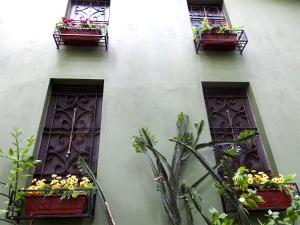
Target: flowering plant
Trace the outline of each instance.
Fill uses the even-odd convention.
[[[202,33],[206,33],[210,32],[215,33],[226,34],[233,33],[239,29],[241,28],[239,27],[231,26],[227,23],[223,21],[219,22],[211,22],[205,17],[202,22],[201,29],[201,31]]]
[[[62,17],[56,24],[56,26],[58,30],[63,29],[74,29],[76,30],[85,29],[100,30],[106,27],[106,25],[104,24],[95,23],[97,22],[90,19],[81,19],[80,21],[76,21],[72,19],[64,17]]]
[[[283,190],[281,189],[289,188],[289,185],[285,184],[291,182],[295,179],[296,175],[294,174],[290,174],[286,176],[281,175],[277,176],[270,177],[265,173],[260,171],[260,172],[253,170],[246,169],[245,167],[240,167],[236,172],[234,175],[233,180],[236,187],[241,190],[247,190],[249,186],[257,186],[261,188],[267,188],[267,189],[271,188],[278,189]]]
[[[258,172],[254,170],[249,170],[244,167],[240,167],[236,172],[233,177],[233,181],[236,191],[240,191],[244,192],[240,196],[240,200],[244,205],[248,206],[253,207],[257,206],[257,203],[261,203],[264,202],[263,198],[257,194],[257,190],[268,189],[275,189],[284,191],[288,194],[292,196],[293,185],[287,184],[293,181],[296,175],[294,174],[290,174],[286,176],[281,175],[271,177],[262,171]]]
[[[61,199],[66,198],[71,198],[69,197],[75,198],[80,194],[87,194],[95,189],[94,184],[86,177],[82,177],[80,181],[77,176],[69,174],[64,178],[53,173],[51,181],[47,183],[46,179],[34,179],[33,178],[31,186],[27,189],[29,190],[28,194],[31,195],[39,196],[56,194],[61,196]]]

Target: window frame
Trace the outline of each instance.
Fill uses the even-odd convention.
[[[224,95],[222,97],[222,91],[227,91],[227,94],[230,93],[230,90],[241,90],[243,93],[243,101],[247,101],[246,104],[245,111],[247,111],[248,117],[247,119],[250,119],[250,125],[244,128],[239,129],[232,127],[237,130],[233,132],[237,135],[242,129],[254,129],[258,135],[259,133],[259,129],[256,122],[255,115],[252,109],[251,102],[247,92],[249,87],[248,83],[244,84],[238,83],[232,83],[220,84],[213,82],[205,83],[204,81],[203,85],[203,92],[206,109],[208,120],[209,122],[210,132],[212,140],[222,140],[216,137],[216,133],[219,128],[214,127],[216,123],[212,122],[212,103],[209,103],[208,98],[218,97],[216,96],[220,94],[223,99]],[[272,169],[270,165],[270,162],[267,157],[264,145],[260,137],[260,136],[257,136],[254,141],[254,146],[255,144],[257,149],[256,151],[257,157],[258,155],[257,162],[252,163],[255,165],[260,164],[261,166],[260,170],[268,173],[269,174],[273,174]],[[217,162],[221,159],[221,155],[215,152],[215,158]],[[240,161],[237,166],[245,166],[251,168],[251,164],[243,164],[242,165]],[[252,149],[254,152],[255,155],[255,149]],[[231,128],[226,127],[227,130]],[[252,168],[253,169],[259,169],[257,168]],[[221,151],[223,150],[219,149]]]
[[[49,123],[49,115],[54,117],[55,107],[53,108],[53,95],[57,88],[66,87],[73,89],[79,87],[84,87],[82,91],[89,89],[93,87],[96,94],[98,96],[96,108],[90,110],[94,112],[94,118],[97,124],[97,125],[92,132],[90,127],[81,130],[83,135],[91,132],[90,136],[95,135],[96,139],[92,141],[96,145],[90,149],[88,163],[95,175],[97,174],[98,163],[99,159],[100,147],[100,141],[101,121],[102,115],[103,93],[104,84],[103,80],[66,80],[60,81],[62,80],[51,79],[48,90],[47,98],[47,102],[44,107],[42,119],[39,130],[40,131],[38,135],[39,144],[36,148],[36,154],[38,159],[42,161],[40,165],[36,167],[33,172],[33,176],[37,178],[41,178],[50,179],[52,173],[43,171],[44,170],[43,165],[46,159],[47,149],[45,149],[45,140],[44,133],[50,130],[44,126]],[[79,177],[83,175],[77,167],[77,170],[74,174],[78,175]],[[55,172],[56,174],[64,176],[68,174],[65,170],[63,173]],[[74,135],[76,135],[76,129],[74,126]],[[75,142],[75,139],[72,141]]]

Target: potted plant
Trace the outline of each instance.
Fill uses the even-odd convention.
[[[89,19],[77,21],[65,17],[61,17],[63,18],[56,24],[56,28],[57,32],[61,34],[61,38],[65,45],[82,45],[95,46],[99,45],[100,39],[100,35],[104,35],[106,32],[106,26],[107,25],[98,23]]]
[[[295,195],[295,185],[290,183],[294,180],[296,174],[292,174],[285,176],[281,175],[277,176],[269,176],[265,173],[261,171],[259,172],[252,170],[247,169],[244,167],[240,167],[236,172],[233,177],[233,181],[235,186],[236,191],[240,194],[240,200],[246,207],[249,211],[258,210],[267,210],[271,209],[282,210],[286,209],[291,206],[293,196]]]
[[[7,209],[1,209],[0,212],[6,214],[5,219],[0,219],[11,223],[14,219],[16,215],[20,214],[22,210],[23,205],[24,201],[24,192],[20,189],[19,184],[21,179],[30,176],[31,171],[40,161],[35,159],[35,158],[31,153],[32,148],[35,142],[35,139],[33,135],[28,137],[25,144],[21,137],[22,135],[22,129],[13,127],[11,134],[13,141],[13,146],[9,148],[6,152],[0,148],[0,157],[7,160],[11,162],[11,166],[7,180],[4,182],[0,182],[0,184],[5,185],[8,189],[7,193],[0,193],[2,196],[7,198]]]
[[[52,175],[50,180],[42,179],[33,179],[30,187],[26,189],[20,188],[19,184],[22,178],[29,177],[32,169],[41,162],[30,153],[35,142],[34,136],[30,136],[25,144],[21,144],[22,142],[21,136],[23,131],[18,128],[13,128],[11,134],[13,138],[13,147],[9,148],[6,152],[0,148],[0,158],[6,159],[11,161],[12,166],[9,172],[8,178],[6,182],[0,182],[1,185],[5,185],[8,189],[8,193],[0,193],[1,196],[7,198],[7,205],[6,209],[0,209],[0,215],[5,213],[5,218],[0,218],[0,220],[10,223],[15,224],[15,221],[19,221],[23,219],[31,219],[35,216],[39,218],[58,217],[71,217],[75,216],[82,217],[91,217],[91,213],[94,207],[87,206],[92,200],[94,204],[96,189],[106,213],[107,219],[111,225],[115,225],[111,210],[98,181],[86,162],[81,157],[79,162],[80,169],[86,176],[81,178],[70,174],[63,178],[55,174]],[[88,207],[89,212],[86,211]]]
[[[73,215],[84,214],[87,210],[89,198],[88,199],[89,195],[93,193],[95,189],[94,186],[87,177],[82,177],[80,181],[77,176],[70,174],[63,178],[53,173],[51,180],[47,182],[44,178],[39,180],[35,179],[32,180],[32,185],[26,190],[25,199],[25,214],[30,216],[37,215],[67,215],[71,214]]]
[[[267,223],[262,223],[258,220],[261,225],[281,224],[290,225],[294,224],[300,214],[300,206],[299,197],[294,190],[291,185],[285,183],[292,181],[295,175],[282,176],[270,178],[264,173],[249,170],[241,166],[236,172],[231,166],[239,156],[240,150],[239,145],[248,143],[258,134],[253,130],[244,130],[233,140],[217,141],[213,141],[205,143],[198,143],[204,126],[204,121],[194,123],[196,131],[192,132],[189,125],[189,117],[183,113],[179,113],[176,124],[178,129],[178,135],[169,140],[176,143],[173,156],[172,163],[158,150],[156,145],[157,141],[155,135],[152,134],[147,127],[141,128],[137,135],[133,136],[132,143],[134,150],[138,153],[143,153],[148,161],[154,176],[156,187],[161,196],[161,200],[171,225],[193,224],[194,219],[193,210],[199,213],[206,225],[231,225],[236,224],[249,225],[253,224],[249,217],[248,211],[259,204],[267,202],[262,196],[258,195],[258,191],[265,192],[261,185],[263,183],[268,190],[275,190],[287,196],[290,201],[285,214],[269,211],[267,215]],[[214,182],[214,186],[223,197],[227,199],[234,209],[233,213],[228,214],[219,212],[212,207],[206,208],[203,203],[199,189],[200,184],[208,177],[212,178]],[[183,181],[183,170],[187,167],[188,159],[193,156],[205,168],[205,173],[191,184]],[[228,147],[223,152],[223,158],[219,161],[214,166],[209,163],[200,151],[201,149],[210,148],[214,151],[218,151],[217,146],[226,144]],[[224,176],[221,177],[217,171],[222,168]],[[212,214],[212,219],[207,214],[207,208]],[[185,205],[185,215],[183,216],[184,211],[182,205]],[[253,185],[258,188],[250,188]],[[276,223],[276,222],[284,221],[284,223]],[[287,193],[280,191],[285,190]]]
[[[233,50],[236,48],[238,39],[237,36],[237,32],[236,34],[237,29],[236,27],[232,27],[228,24],[224,22],[216,23],[209,22],[208,18],[204,18],[202,22],[201,28],[200,30],[197,28],[193,27],[194,38],[196,42],[200,42],[200,44],[204,49],[215,50]]]

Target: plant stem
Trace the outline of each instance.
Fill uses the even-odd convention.
[[[178,143],[185,146],[198,160],[204,167],[209,173],[215,181],[216,181],[220,184],[223,185],[223,181],[222,179],[213,169],[204,158],[201,154],[199,154],[196,150],[189,146],[184,143],[171,139],[170,140],[170,141]],[[229,197],[229,199],[233,205],[243,217],[244,218],[247,225],[251,225],[251,223],[248,217],[245,212],[245,208],[241,205],[238,199],[235,195],[232,189],[226,187],[225,190]]]

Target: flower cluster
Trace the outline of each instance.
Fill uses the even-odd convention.
[[[252,172],[247,174],[248,179],[248,183],[251,184],[255,183],[260,184],[264,184],[268,182],[269,182],[269,176],[263,172],[256,172],[255,170],[251,170],[251,171]]]
[[[281,189],[283,184],[290,182],[295,178],[295,174],[292,174],[285,176],[282,175],[270,177],[265,172],[246,169],[245,167],[240,167],[234,175],[233,178],[234,185],[239,189],[243,190],[247,190],[249,185],[257,185],[261,186],[265,188],[277,188]]]
[[[38,179],[33,179],[32,181],[32,185],[27,189],[33,191],[31,192],[27,192],[31,195],[40,195],[43,193],[39,190],[45,190],[46,186],[47,188],[46,179],[36,180]]]
[[[209,32],[214,33],[227,34],[236,32],[239,29],[241,29],[241,27],[230,26],[229,24],[224,21],[217,22],[215,21],[213,22],[209,21],[207,17],[205,17],[202,22],[201,27],[201,32],[203,33],[207,33]]]
[[[95,187],[93,185],[88,178],[84,177],[83,177],[81,182],[79,184],[80,187],[83,188],[87,188],[87,189]]]
[[[88,19],[81,19],[80,21],[76,21],[72,19],[64,17],[63,16],[56,25],[57,28],[60,29],[73,29],[77,30],[84,29],[93,29],[100,30],[103,28],[104,24],[99,24],[95,23],[95,21]]]
[[[77,176],[69,174],[64,178],[53,173],[52,178],[49,182],[46,182],[46,179],[42,179],[38,180],[33,178],[31,186],[28,188],[29,192],[27,192],[31,195],[38,195],[57,194],[63,194],[64,191],[75,191],[84,192],[85,189],[94,189],[94,185],[91,182],[87,177],[83,177],[80,181]]]

